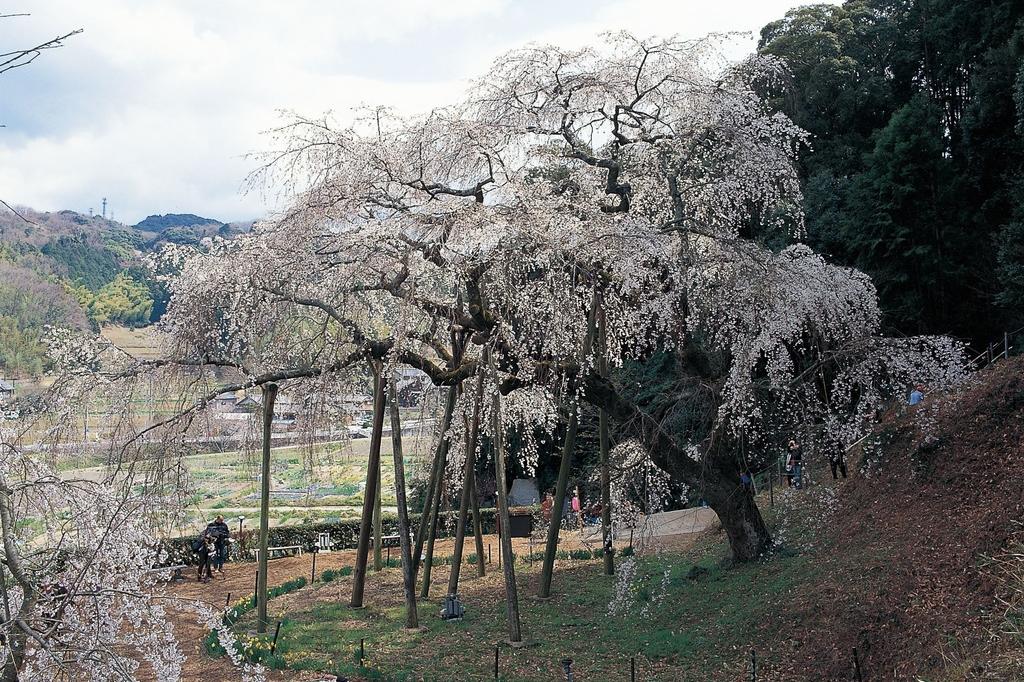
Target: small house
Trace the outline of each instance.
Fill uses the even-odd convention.
[[[238,402],[238,398],[234,392],[224,392],[214,397],[210,404],[215,410],[222,411],[230,410],[234,408]]]

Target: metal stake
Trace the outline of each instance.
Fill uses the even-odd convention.
[[[631,657],[630,662],[630,682],[636,682],[636,674],[635,657]]]
[[[279,620],[276,625],[275,631],[270,651],[271,655],[275,654],[276,647],[281,625]]]
[[[573,682],[573,673],[572,669],[573,659],[569,658],[566,658],[561,661],[566,677],[566,682]]]
[[[498,681],[499,673],[499,646],[498,644],[495,645],[494,662],[494,679]]]

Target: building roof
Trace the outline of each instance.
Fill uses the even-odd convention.
[[[6,392],[15,390],[14,383],[6,380],[0,379],[0,391],[4,391]]]

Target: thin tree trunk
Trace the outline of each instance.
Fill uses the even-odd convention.
[[[416,535],[415,551],[413,559],[414,563],[414,572],[419,568],[428,526],[431,525],[430,518],[433,507],[434,492],[443,473],[442,458],[442,451],[446,448],[444,434],[449,428],[454,410],[456,398],[456,388],[450,387],[442,419],[439,441],[435,453],[430,477],[425,495],[424,503]]]
[[[384,379],[381,375],[381,366],[379,361],[370,361],[374,376],[374,413],[366,480],[355,568],[353,574],[353,586],[350,606],[360,609],[363,605],[363,600],[371,534],[371,525],[379,475],[381,443],[385,408]]]
[[[457,595],[462,562],[466,527],[471,497],[473,493],[472,479],[475,474],[475,464],[483,386],[483,373],[481,372],[478,378],[472,421],[466,428],[466,449],[464,461],[463,482],[463,487],[456,530],[448,590],[449,595]]]
[[[263,408],[261,475],[259,550],[257,586],[257,633],[265,633],[268,625],[267,607],[268,595],[268,549],[269,527],[271,433],[275,402],[278,391],[277,384],[269,383],[262,386]]]
[[[378,461],[376,493],[374,503],[373,523],[374,551],[374,571],[377,572],[381,570],[383,566],[382,547],[382,533],[381,500],[382,476],[380,463]]]
[[[601,487],[601,498],[602,512],[601,516],[602,536],[604,545],[603,566],[605,575],[614,575],[614,548],[611,524],[611,507],[609,457],[610,453],[609,420],[607,412],[603,407],[599,412],[599,463]],[[597,315],[598,325],[598,371],[603,377],[608,378],[607,355],[607,343],[603,300],[599,298]]]
[[[504,437],[500,418],[500,395],[496,390],[493,396],[492,419],[492,437],[494,450],[498,520],[501,533],[500,544],[504,559],[502,563],[506,592],[506,602],[509,638],[510,642],[517,643],[522,641],[520,617],[510,527],[506,482]],[[492,372],[496,373],[489,351],[485,349]]]
[[[412,549],[410,540],[403,453],[400,418],[396,387],[397,382],[393,380],[389,386],[390,413],[392,430],[393,460],[394,465],[398,531],[401,555],[401,565],[403,576],[403,584],[406,607],[406,629],[418,629],[418,616],[416,598],[415,570],[412,559]]]
[[[476,475],[474,470],[469,480],[473,520],[477,561],[476,563],[478,576],[483,578],[486,574],[486,568],[484,558],[484,548],[482,536],[482,523],[477,492]]]
[[[552,519],[548,529],[539,592],[538,596],[543,599],[550,598],[554,563],[558,544],[562,513],[566,497],[568,481],[578,428],[578,403],[575,396],[571,396],[568,404],[569,412],[568,422],[556,487],[556,492],[552,510]],[[584,361],[590,353],[593,345],[596,322],[595,318],[597,307],[598,296],[595,290],[588,322],[588,332],[584,340],[582,355]],[[570,392],[575,390],[575,386],[569,385]]]

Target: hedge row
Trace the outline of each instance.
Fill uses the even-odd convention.
[[[358,517],[337,522],[307,523],[299,525],[270,528],[268,542],[271,547],[300,545],[304,551],[311,551],[317,544],[319,533],[330,532],[332,550],[353,549],[357,547],[360,523]],[[195,537],[186,536],[162,541],[159,553],[159,567],[184,564],[193,565],[199,560],[190,547]],[[438,537],[450,537],[454,535],[459,511],[450,511],[440,514],[438,528]],[[481,509],[482,533],[493,534],[496,528],[496,509]],[[398,534],[397,515],[392,513],[383,513],[381,518],[382,532],[385,536]],[[242,554],[245,558],[249,557],[254,536],[252,531],[246,531],[240,539]],[[410,524],[414,532],[418,529],[421,514],[410,514]]]

